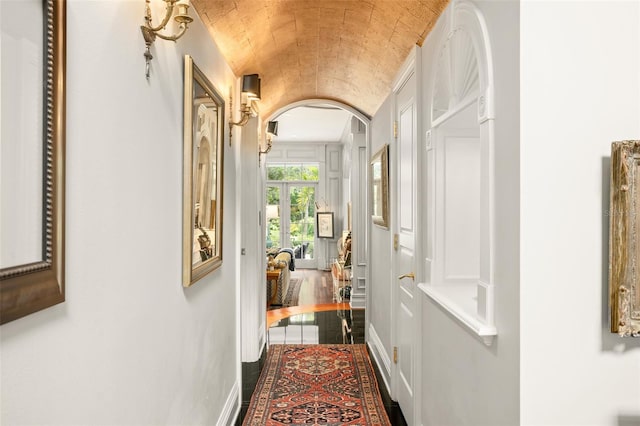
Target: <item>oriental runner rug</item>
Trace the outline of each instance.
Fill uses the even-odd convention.
[[[244,420],[243,426],[259,426],[294,425],[299,424],[332,426],[336,425],[381,426],[391,426],[380,395],[372,365],[365,345],[348,345],[271,345],[268,350],[267,358]]]

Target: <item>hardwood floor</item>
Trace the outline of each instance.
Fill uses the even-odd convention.
[[[358,343],[365,343],[364,337],[365,313],[364,309],[352,310],[349,303],[336,303],[333,297],[333,282],[330,272],[306,269],[299,269],[291,272],[291,279],[298,278],[302,279],[297,306],[267,310],[267,343],[313,343],[317,344]],[[266,354],[264,350],[261,359],[252,363],[243,363],[242,368],[243,384],[241,413],[236,424],[241,425],[263,365]],[[380,386],[382,379],[376,365],[373,363],[383,401],[391,422],[395,426],[402,426],[406,425],[398,404],[390,398],[385,386]]]
[[[333,282],[330,272],[324,271],[305,269],[301,269],[291,272],[291,278],[299,278],[303,279],[300,291],[298,305],[330,304],[334,302],[333,297]]]
[[[302,280],[297,306],[272,309],[267,311],[267,326],[269,327],[276,322],[280,320],[297,314],[338,310],[351,309],[348,301],[344,303],[336,303],[333,298],[333,283],[330,272],[306,269],[299,269],[291,272],[291,279],[297,278]]]
[[[267,326],[270,327],[275,323],[285,318],[305,313],[330,311],[351,309],[349,303],[344,303],[311,304],[281,308],[267,311]]]

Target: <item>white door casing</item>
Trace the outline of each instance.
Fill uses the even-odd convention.
[[[352,214],[352,287],[350,303],[351,308],[366,308],[367,267],[368,263],[367,236],[367,224],[369,220],[367,209],[367,196],[368,190],[367,173],[369,164],[367,150],[368,127],[359,118],[352,118],[352,125],[353,143],[350,157],[351,169],[350,177]]]

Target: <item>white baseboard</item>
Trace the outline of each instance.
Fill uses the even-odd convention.
[[[235,424],[236,420],[240,413],[240,384],[236,381],[233,386],[226,401],[221,414],[216,424],[218,426],[227,426]]]
[[[350,304],[351,308],[358,309],[364,309],[366,306],[366,298],[364,294],[353,294],[352,292],[350,300]]]
[[[374,360],[380,371],[385,385],[389,394],[392,395],[390,383],[391,373],[391,361],[373,325],[369,324],[369,341],[367,342],[370,347]]]
[[[265,343],[266,331],[265,333],[266,326],[266,321],[261,324],[261,326],[259,332],[259,337],[258,342],[259,340],[258,347],[258,358],[260,358],[264,346],[266,342]]]

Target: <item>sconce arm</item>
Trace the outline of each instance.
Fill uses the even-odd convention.
[[[240,120],[237,122],[233,122],[231,121],[229,122],[230,126],[236,125],[237,126],[242,126],[246,125],[251,116],[251,114],[244,111],[241,111],[242,116]]]
[[[264,154],[266,155],[267,154],[271,151],[272,147],[272,139],[271,137],[267,137],[267,149],[263,151],[259,148],[258,153],[259,167],[261,167],[261,155]]]
[[[158,37],[165,40],[171,41],[175,41],[181,37],[183,35],[184,35],[187,30],[187,24],[181,23],[179,26],[179,31],[177,34],[170,36],[166,36],[157,32],[156,33],[157,37]]]
[[[272,147],[272,140],[271,138],[267,138],[267,149],[263,151],[259,149],[259,154],[267,154],[271,151]]]
[[[230,118],[229,125],[229,144],[231,147],[231,140],[233,133],[233,126],[242,126],[246,125],[248,121],[251,116],[250,114],[244,111],[240,111],[242,115],[240,120],[236,122],[232,122]]]
[[[149,0],[146,0],[145,26],[155,33],[161,29],[165,28],[171,17],[174,7],[174,3],[178,0],[164,0],[166,4],[166,9],[165,16],[162,21],[157,27],[153,27],[151,21],[152,20],[151,15],[150,4]],[[163,37],[158,34],[161,38],[165,38],[164,37]]]

